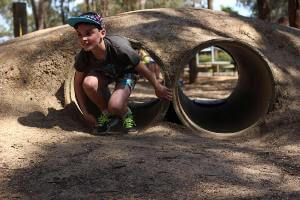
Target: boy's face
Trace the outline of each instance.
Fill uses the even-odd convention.
[[[76,30],[80,43],[81,47],[86,51],[90,51],[96,47],[102,42],[104,37],[105,37],[106,32],[105,29],[103,29],[99,30],[96,26],[89,24],[79,24]]]

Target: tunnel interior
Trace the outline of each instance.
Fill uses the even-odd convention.
[[[183,69],[179,67],[176,74],[177,86],[175,91],[174,106],[179,117],[183,122],[185,124],[194,129],[214,133],[227,134],[241,132],[254,125],[266,114],[273,101],[274,93],[274,82],[272,73],[264,57],[256,50],[248,45],[241,42],[229,40],[218,40],[207,42],[196,47],[188,57],[189,59],[196,55],[195,54],[203,49],[213,45],[225,50],[226,52],[230,54],[234,61],[238,71],[238,79],[235,87],[229,96],[223,99],[219,99],[214,101],[198,101],[196,102],[185,94],[179,85],[180,74]]]

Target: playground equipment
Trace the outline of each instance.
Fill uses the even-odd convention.
[[[298,92],[299,88],[300,50],[300,31],[296,29],[239,16],[230,15],[226,13],[202,9],[153,9],[125,13],[115,16],[105,18],[106,27],[108,34],[118,34],[127,37],[135,45],[142,47],[148,51],[153,59],[159,64],[166,86],[173,89],[173,103],[157,100],[132,104],[133,111],[136,116],[139,128],[148,127],[152,122],[162,120],[167,112],[170,105],[174,107],[176,114],[184,124],[197,132],[223,136],[242,135],[249,133],[263,132],[265,128],[274,127],[279,120],[283,123],[289,120],[297,119],[300,108]],[[0,77],[5,77],[6,69],[15,68],[19,69],[19,77],[7,77],[5,84],[20,85],[29,91],[48,91],[48,95],[55,95],[65,81],[65,103],[74,105],[78,109],[72,83],[74,72],[72,68],[75,54],[80,50],[74,30],[68,25],[31,33],[1,45],[0,58]],[[228,98],[209,104],[204,101],[195,102],[188,98],[181,90],[178,83],[180,74],[191,58],[195,57],[196,53],[210,46],[216,46],[222,48],[232,56],[237,67],[239,78],[235,89]]]
[[[276,112],[275,108],[289,92],[290,81],[281,78],[285,75],[287,56],[292,64],[290,67],[299,67],[299,59],[296,58],[299,53],[299,31],[265,22],[237,16],[233,17],[225,13],[199,9],[174,10],[170,9],[161,9],[157,10],[151,10],[131,12],[112,17],[106,18],[108,33],[123,35],[150,51],[156,62],[160,63],[161,69],[164,73],[164,77],[168,86],[173,88],[174,98],[172,105],[183,124],[199,132],[222,136],[240,135],[258,131],[272,112]],[[236,65],[239,75],[237,86],[228,98],[211,103],[203,101],[193,101],[184,94],[178,84],[183,67],[200,51],[211,46],[216,46],[222,48],[232,56]],[[146,115],[152,118],[159,114],[161,120],[169,105],[158,100],[154,102],[139,105],[139,109],[134,110],[139,119],[139,110],[145,111]],[[287,46],[282,40],[287,41],[294,46]],[[142,126],[149,124],[151,120],[147,120]],[[287,106],[280,104],[281,108]],[[290,53],[284,53],[283,50]]]

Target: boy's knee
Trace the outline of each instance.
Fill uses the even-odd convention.
[[[122,112],[124,109],[124,104],[125,106],[124,102],[123,102],[116,100],[114,101],[109,101],[108,107],[108,111],[111,113],[116,114]]]
[[[88,90],[97,90],[98,85],[98,81],[96,77],[88,76],[86,77],[85,77],[83,81],[82,86],[85,91]]]

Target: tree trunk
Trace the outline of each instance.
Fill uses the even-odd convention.
[[[13,16],[14,32],[14,36],[17,37],[21,36],[27,33],[27,16],[26,7],[26,3],[22,2],[13,2]]]
[[[296,5],[298,5],[296,11],[295,26],[295,27],[300,29],[300,4],[299,0],[298,0],[298,4]]]
[[[40,30],[45,28],[46,27],[45,24],[46,26],[45,20],[47,15],[47,11],[50,3],[48,0],[40,0],[38,3],[38,10],[37,14],[38,24],[38,28],[36,29]]]
[[[61,19],[63,24],[66,24],[65,14],[64,11],[64,0],[60,0],[60,5],[61,15]]]
[[[122,0],[122,6],[120,7],[122,7],[124,11],[128,11],[128,0]]]
[[[86,9],[86,12],[89,12],[90,10],[89,0],[84,0]]]
[[[298,0],[289,0],[288,3],[289,22],[289,23],[291,27],[300,28],[300,1]]]
[[[97,12],[97,0],[92,0],[91,4],[92,8],[92,11]],[[101,2],[100,1],[100,3],[101,3]]]
[[[135,10],[139,8],[138,3],[139,5],[139,1],[137,0],[130,0],[130,11],[131,11]]]
[[[34,0],[30,0],[31,2],[32,10],[34,18],[35,25],[36,31],[38,28],[38,17],[37,12],[36,5]]]
[[[213,0],[207,0],[208,9],[212,9],[213,11]]]
[[[258,10],[258,18],[263,20],[270,21],[271,21],[271,17],[270,13],[271,15],[270,1],[268,0],[257,0]]]
[[[124,11],[131,11],[139,8],[140,0],[123,0],[122,3],[123,6],[122,6],[124,9]]]
[[[141,10],[145,9],[146,0],[140,0],[140,8]]]
[[[105,17],[109,15],[108,10],[109,0],[100,0],[100,8],[102,16]]]
[[[195,55],[189,62],[188,64],[189,70],[189,83],[191,84],[195,82],[197,78],[198,73],[197,68],[197,60]]]

